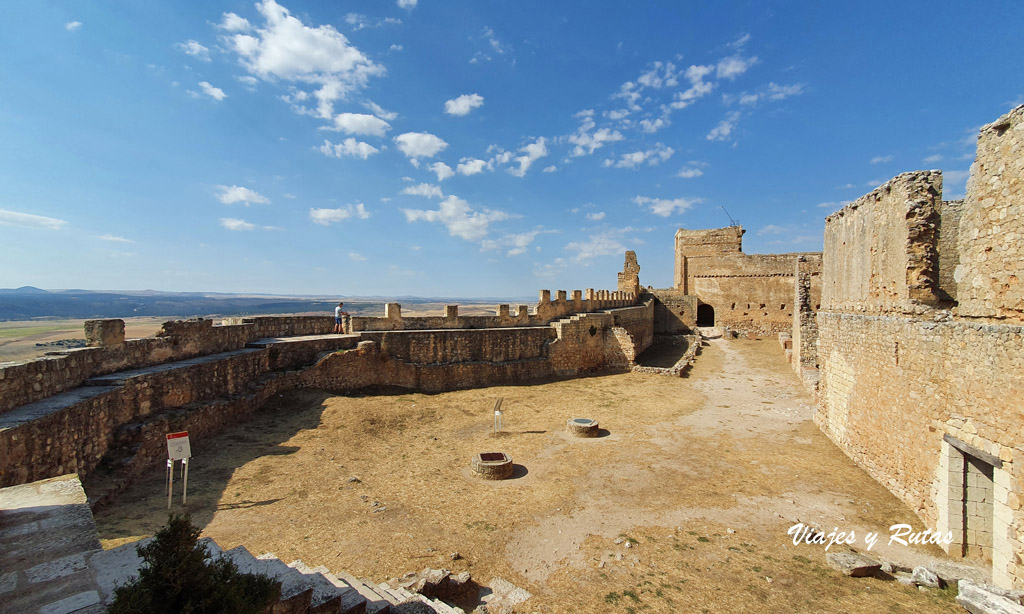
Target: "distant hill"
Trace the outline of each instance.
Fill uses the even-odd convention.
[[[49,292],[45,290],[31,286],[24,286],[14,289],[0,289],[0,294],[19,294],[28,295],[49,294]]]
[[[383,303],[395,299],[374,297],[334,298],[206,293],[176,293],[147,290],[139,292],[119,292],[75,290],[48,291],[29,286],[14,289],[0,289],[0,320],[25,320],[45,317],[68,318],[119,318],[137,316],[170,317],[228,316],[315,312],[331,314],[338,300],[344,300],[349,314],[360,315],[383,312]],[[455,304],[461,302],[456,299],[447,300],[434,298],[401,297],[400,302],[411,307],[417,304],[444,302]]]

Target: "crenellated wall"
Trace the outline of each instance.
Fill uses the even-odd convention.
[[[991,564],[994,583],[1006,587],[1024,587],[1024,413],[1018,397],[1024,386],[1024,295],[1019,280],[1024,254],[1019,245],[1024,233],[1024,105],[982,128],[964,202],[941,200],[942,173],[930,170],[902,174],[826,219],[822,308],[817,314],[820,405],[814,421],[841,449],[917,512],[928,528],[953,535],[950,554],[976,556]]]

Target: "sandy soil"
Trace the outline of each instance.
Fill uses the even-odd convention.
[[[206,441],[194,441],[188,509],[204,531],[226,549],[243,543],[248,549],[383,580],[429,566],[469,571],[483,584],[500,575],[536,595],[523,605],[526,612],[948,612],[959,612],[949,591],[923,592],[888,581],[845,578],[825,565],[823,545],[793,545],[785,531],[799,520],[829,530],[877,531],[883,536],[874,552],[907,565],[945,556],[935,547],[884,547],[890,525],[901,521],[925,529],[911,511],[859,469],[824,437],[812,423],[810,402],[774,341],[710,341],[687,378],[640,374],[612,375],[526,386],[508,386],[431,395],[341,397],[303,390],[279,397],[247,423]],[[96,512],[102,540],[107,548],[153,533],[167,518],[162,469],[155,469],[151,480],[137,482],[117,504]],[[493,483],[473,478],[468,466],[474,452],[505,450],[519,466],[513,479]],[[597,439],[573,439],[563,431],[569,417],[596,418],[607,432]],[[505,432],[494,437],[492,407],[503,396]]]

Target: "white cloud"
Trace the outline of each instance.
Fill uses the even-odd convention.
[[[354,252],[349,252],[348,256],[352,261],[357,262],[364,262],[368,260],[368,258],[358,253]]]
[[[421,183],[414,186],[408,186],[401,191],[401,194],[421,196],[429,198],[435,197],[442,198],[443,194],[439,186],[426,183]]]
[[[543,234],[555,233],[558,231],[538,229],[529,232],[512,234],[506,234],[495,240],[483,240],[481,244],[481,249],[486,250],[495,250],[507,248],[506,256],[514,256],[524,254],[538,235]]]
[[[263,78],[303,83],[319,87],[313,94],[319,103],[314,111],[299,106],[298,111],[312,113],[327,120],[333,116],[333,103],[364,87],[370,77],[384,74],[384,68],[372,62],[330,24],[310,28],[273,0],[262,0],[256,7],[265,20],[264,26],[250,33],[251,25],[245,20],[232,13],[225,14],[220,28],[232,32],[238,32],[227,37],[227,45],[237,53],[241,62],[250,72]]]
[[[939,162],[943,160],[943,156],[940,154],[935,154],[924,158],[922,161],[927,164],[931,164]]]
[[[591,132],[597,125],[593,118],[594,112],[588,109],[577,113],[576,117],[581,118],[581,124],[575,133],[568,137],[568,141],[576,145],[570,155],[577,157],[593,154],[595,150],[603,147],[605,143],[621,141],[625,138],[619,131],[604,127],[595,131]]]
[[[614,163],[614,166],[618,168],[635,168],[645,162],[649,165],[653,166],[662,163],[671,157],[674,153],[673,149],[661,143],[656,143],[652,149],[627,153],[622,155],[619,161]],[[604,164],[607,166],[611,165],[609,160]]]
[[[552,173],[556,171],[557,171],[557,166],[553,165],[550,165],[542,169],[543,174],[544,173]]]
[[[232,12],[233,13],[223,13],[221,23],[216,27],[229,32],[246,32],[251,30],[251,25],[247,20]]]
[[[254,91],[259,82],[257,78],[250,76],[247,75],[243,76],[237,76],[236,79],[251,91]]]
[[[600,256],[621,255],[627,249],[623,241],[625,235],[634,229],[628,228],[607,230],[592,234],[584,241],[576,241],[568,243],[565,248],[569,251],[575,251],[574,261],[580,263]]]
[[[392,121],[398,117],[397,113],[384,110],[380,105],[372,101],[366,101],[362,104],[375,115],[386,121]]]
[[[231,218],[220,218],[220,224],[226,229],[234,231],[246,231],[253,230],[256,226],[241,219]]]
[[[349,137],[342,142],[335,144],[326,139],[323,145],[317,149],[326,156],[340,158],[343,156],[357,157],[366,160],[371,155],[378,153],[380,150],[364,142],[358,141],[354,137]]]
[[[454,99],[448,100],[444,104],[446,114],[458,116],[465,116],[474,109],[482,106],[485,98],[475,93],[462,95]]]
[[[563,258],[555,258],[551,263],[535,263],[534,268],[534,275],[538,277],[547,278],[551,279],[561,274],[566,268],[566,264]]]
[[[894,159],[894,155],[886,155],[884,156],[875,156],[870,160],[870,164],[875,164],[886,163],[890,162]]]
[[[741,114],[735,111],[727,114],[725,118],[718,123],[707,135],[706,139],[712,141],[724,141],[729,139]]]
[[[270,200],[257,192],[246,187],[233,185],[233,186],[218,185],[217,188],[220,192],[217,196],[218,200],[224,204],[228,205],[241,202],[247,206],[251,204],[269,204]]]
[[[352,26],[354,31],[358,31],[367,28],[377,28],[386,25],[396,25],[402,23],[401,19],[390,17],[372,21],[364,15],[356,13],[348,13],[345,17],[345,22]]]
[[[739,48],[743,46],[753,38],[749,33],[745,33],[736,40],[729,44],[729,46],[735,48]]]
[[[364,135],[369,135],[383,137],[391,127],[386,121],[372,115],[346,112],[336,115],[333,119],[333,126],[323,128],[329,130],[340,131],[347,134]]]
[[[196,58],[202,61],[207,62],[211,61],[208,48],[204,46],[197,41],[193,40],[189,40],[183,43],[177,43],[176,47],[188,55]]]
[[[410,10],[416,7],[418,0],[397,0],[397,5],[401,8]]]
[[[758,61],[757,57],[744,58],[738,54],[733,56],[725,58],[718,62],[716,69],[716,76],[720,79],[724,79],[733,80],[745,72]]]
[[[358,203],[354,205],[349,204],[342,208],[331,209],[323,208],[310,208],[309,213],[310,219],[316,224],[325,226],[351,218],[354,216],[360,219],[368,219],[371,215],[366,209],[363,203]]]
[[[105,234],[96,238],[106,241],[122,243],[136,243],[133,240],[122,237],[109,234]]]
[[[487,236],[489,225],[493,222],[507,219],[511,216],[504,212],[485,209],[478,211],[471,208],[467,202],[451,194],[440,203],[438,210],[420,210],[402,209],[408,222],[424,221],[431,222],[440,222],[447,228],[450,235],[474,242],[481,241]]]
[[[943,196],[948,199],[963,198],[966,190],[966,183],[970,173],[970,170],[943,170]]]
[[[467,176],[482,173],[487,164],[484,160],[473,158],[464,158],[457,166],[457,173]]]
[[[653,133],[671,124],[670,122],[665,116],[654,120],[644,119],[640,121],[640,125],[643,132],[648,133]]]
[[[393,139],[397,143],[399,150],[409,158],[416,165],[419,158],[429,158],[434,156],[441,151],[447,148],[448,144],[440,138],[430,133],[418,133],[410,132],[399,135]]]
[[[72,32],[76,31],[81,28],[83,22],[76,21],[72,21],[65,24],[65,29]]]
[[[450,166],[442,162],[436,162],[429,165],[427,168],[436,174],[439,182],[443,181],[448,178],[454,176],[455,172]]]
[[[399,44],[391,44],[389,48],[390,51],[401,51],[404,49],[403,45]]]
[[[683,213],[696,204],[704,201],[700,198],[689,199],[685,198],[666,199],[638,196],[633,199],[633,202],[640,206],[649,208],[650,212],[663,217],[667,217],[674,213]]]
[[[203,81],[198,84],[204,93],[218,101],[224,100],[227,96],[222,89],[212,86],[209,82]]]
[[[790,97],[802,94],[806,85],[800,83],[794,84],[782,85],[771,82],[760,91],[753,93],[744,93],[740,95],[738,102],[742,105],[753,105],[763,100],[772,101],[780,101]]]
[[[524,177],[526,173],[533,163],[538,159],[548,155],[548,150],[546,146],[546,139],[540,136],[536,141],[525,146],[519,149],[524,155],[515,157],[514,161],[519,164],[519,168],[512,168],[508,169],[511,174],[518,177]]]
[[[693,178],[701,176],[705,173],[700,168],[687,167],[683,167],[676,175],[677,177],[684,178]]]
[[[0,209],[0,225],[9,225],[32,228],[39,228],[53,230],[58,230],[68,222],[55,218]]]
[[[587,213],[585,216],[587,220],[594,221],[598,221],[603,220],[606,216],[606,212],[596,212],[594,213]]]
[[[781,226],[769,224],[763,227],[756,232],[757,236],[771,235],[784,234],[790,232],[787,228]]]
[[[675,65],[670,62],[663,63],[659,61],[655,61],[650,71],[641,75],[637,80],[637,83],[645,87],[650,87],[655,89],[659,89],[663,87],[675,87],[678,83],[678,74],[676,71]]]

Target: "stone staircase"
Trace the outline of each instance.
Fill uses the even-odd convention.
[[[0,490],[0,612],[52,614],[101,614],[112,600],[116,588],[136,577],[142,563],[136,549],[153,538],[107,550],[101,550],[93,519],[77,475],[68,475]],[[212,538],[202,538],[210,556],[228,558],[241,572],[265,574],[281,583],[281,599],[268,610],[270,614],[400,614],[403,610],[444,614],[462,614],[463,610],[399,587],[357,578],[345,572],[333,573],[325,567],[310,567],[300,560],[286,564],[271,553],[254,556],[243,545],[224,551]]]

